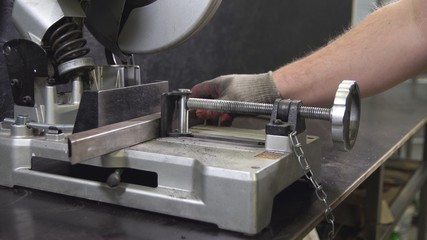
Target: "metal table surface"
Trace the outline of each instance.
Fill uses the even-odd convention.
[[[215,225],[144,211],[138,210],[55,194],[17,187],[12,189],[0,186],[0,239],[299,239],[324,219],[323,206],[317,199],[313,191],[306,182],[297,182],[276,197],[271,225],[256,236],[246,236],[242,234],[218,229]],[[323,160],[321,182],[328,196],[328,200],[334,208],[375,171],[401,146],[418,130],[427,123],[427,84],[417,84],[405,83],[374,97],[367,98],[362,101],[362,116],[357,143],[351,152],[340,152],[333,149],[330,136],[329,124],[321,121],[308,121],[308,129],[310,134],[321,136]]]

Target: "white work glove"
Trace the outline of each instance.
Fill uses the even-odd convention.
[[[192,89],[191,97],[198,98],[216,99],[248,102],[269,103],[273,103],[276,99],[281,97],[274,83],[272,76],[272,72],[271,72],[260,74],[249,74],[243,75],[237,74],[220,76],[214,79],[197,84]],[[224,113],[207,110],[196,110],[196,117],[211,120],[219,120],[221,125],[229,125],[235,116],[228,113]]]

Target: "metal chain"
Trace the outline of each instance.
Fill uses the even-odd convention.
[[[324,204],[325,208],[324,212],[326,221],[330,224],[330,230],[328,234],[328,239],[333,239],[335,234],[335,218],[332,212],[332,210],[327,200],[327,195],[322,186],[318,182],[315,178],[314,174],[309,165],[305,156],[305,154],[302,148],[302,144],[298,140],[296,131],[292,131],[289,135],[290,140],[295,154],[302,169],[304,173],[306,178],[310,181],[315,189],[315,192],[318,199]]]

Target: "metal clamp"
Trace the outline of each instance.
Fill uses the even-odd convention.
[[[339,86],[335,96],[334,104],[332,108],[322,108],[299,105],[297,112],[301,118],[306,118],[323,120],[327,120],[332,123],[332,127],[331,131],[333,140],[336,147],[341,150],[347,151],[351,149],[355,143],[359,126],[360,118],[360,95],[358,86],[355,80],[344,80]],[[255,103],[234,101],[205,99],[193,98],[188,98],[187,103],[188,109],[200,109],[245,114],[270,115],[274,109],[274,104]],[[290,107],[286,107],[286,104],[282,104],[283,107],[279,107],[277,115],[283,120],[287,121],[290,114]],[[295,115],[295,111],[291,114]]]

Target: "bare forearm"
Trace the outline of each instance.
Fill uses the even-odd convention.
[[[362,96],[368,96],[382,91],[393,86],[409,77],[422,71],[427,63],[427,37],[425,32],[427,28],[427,21],[423,13],[427,11],[425,0],[403,0],[399,2],[386,6],[367,17],[364,21],[331,43],[310,55],[302,59],[287,65],[277,70],[273,74],[274,81],[282,96],[286,98],[302,99],[306,104],[315,105],[331,104],[337,86],[344,79],[356,80],[359,84]]]

